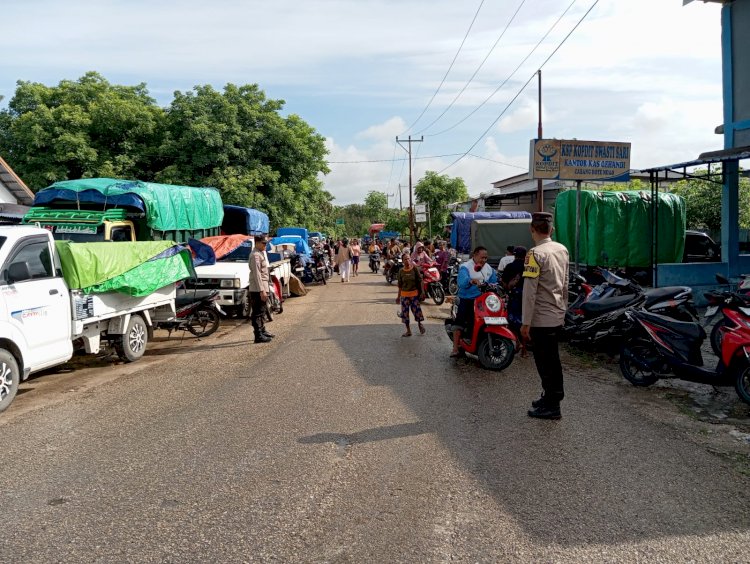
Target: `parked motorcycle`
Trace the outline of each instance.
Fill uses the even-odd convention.
[[[380,268],[381,252],[377,250],[369,254],[369,267],[373,273],[377,274]]]
[[[750,323],[750,296],[739,292],[735,293],[726,291],[714,291],[703,294],[709,304],[704,315],[704,327],[708,326],[713,318],[720,313],[722,317],[714,324],[710,334],[710,343],[713,351],[718,357],[721,353],[723,332],[720,330],[724,327],[731,329],[737,329],[734,322],[735,318],[729,315],[729,312],[738,312],[745,323]]]
[[[185,330],[197,337],[205,337],[214,333],[220,327],[220,314],[224,313],[217,302],[219,298],[220,290],[214,290],[202,298],[198,298],[189,293],[178,295],[175,300],[176,312],[174,317],[170,320],[157,322],[156,327],[171,332],[177,330]]]
[[[635,386],[648,386],[663,378],[674,378],[717,386],[734,386],[737,394],[743,402],[750,404],[750,326],[743,318],[747,313],[726,308],[724,313],[732,323],[732,328],[723,325],[718,329],[722,334],[719,360],[715,368],[704,367],[701,347],[707,335],[700,324],[692,322],[682,322],[660,315],[641,310],[630,310],[625,314],[633,323],[620,352],[620,368],[623,376]]]
[[[445,293],[441,281],[441,274],[434,262],[430,265],[421,266],[420,270],[422,278],[422,290],[425,295],[433,299],[436,305],[440,305],[444,303],[445,299]]]
[[[481,294],[474,302],[474,323],[468,339],[462,336],[459,345],[463,352],[477,356],[482,367],[486,369],[501,371],[511,364],[514,357],[517,345],[517,339],[508,327],[507,313],[504,301],[501,297],[501,288],[496,284],[483,283],[479,287]],[[453,331],[456,326],[456,315],[457,307],[453,306],[451,318],[445,320],[445,329],[449,339],[453,340]]]

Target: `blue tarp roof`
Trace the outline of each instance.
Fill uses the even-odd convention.
[[[531,219],[531,213],[524,211],[517,211],[507,212],[498,211],[494,212],[452,212],[453,223],[451,231],[451,246],[456,249],[459,253],[471,253],[471,222],[476,219]]]
[[[278,236],[271,239],[270,242],[272,245],[289,244],[294,244],[296,252],[301,255],[312,255],[311,250],[307,242],[307,240],[298,235],[287,235],[283,236]]]
[[[295,236],[299,236],[303,238],[306,243],[309,238],[308,230],[306,228],[296,227],[283,227],[277,229],[276,236],[289,236],[287,235]]]
[[[222,230],[225,234],[264,235],[269,233],[269,219],[267,214],[255,209],[232,205],[224,205],[224,218],[222,224]]]

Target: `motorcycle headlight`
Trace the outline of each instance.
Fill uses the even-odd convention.
[[[495,313],[500,311],[501,307],[501,301],[499,297],[493,294],[486,298],[485,303],[486,306],[489,311]]]

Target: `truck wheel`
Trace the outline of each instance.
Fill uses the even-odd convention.
[[[17,363],[13,355],[4,349],[0,349],[0,412],[4,411],[10,404],[16,395],[20,380],[20,374]]]
[[[208,306],[202,306],[195,312],[191,316],[187,323],[187,327],[188,331],[197,337],[205,337],[214,333],[218,328],[220,324],[220,318],[219,314],[214,307]]]
[[[115,349],[119,357],[126,362],[133,362],[138,360],[144,355],[148,339],[148,329],[146,323],[140,315],[133,314],[131,317],[125,332],[115,344]]]

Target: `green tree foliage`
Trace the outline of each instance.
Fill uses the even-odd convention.
[[[722,186],[714,182],[697,178],[677,182],[669,186],[670,191],[683,197],[686,203],[687,227],[691,229],[704,229],[716,233],[721,230],[721,208]],[[750,228],[750,179],[742,177],[739,183],[739,227],[745,229]],[[705,170],[694,173],[700,176],[705,176]]]
[[[363,211],[365,215],[369,219],[371,223],[386,222],[389,210],[388,207],[388,196],[383,192],[369,191],[365,199]]]
[[[86,177],[113,177],[152,179],[157,151],[162,138],[165,114],[149,96],[145,84],[134,86],[112,85],[98,73],[90,72],[76,81],[63,80],[55,88],[36,83],[19,81],[15,94],[0,117],[0,150],[13,167],[28,184],[39,190],[53,181]]]
[[[209,86],[198,86],[186,93],[176,92],[170,107],[161,109],[148,94],[145,84],[130,87],[113,85],[93,71],[77,81],[62,81],[58,86],[49,87],[36,83],[20,82],[7,110],[0,112],[0,153],[31,186],[38,189],[58,180],[92,177],[134,178],[167,183],[218,187],[225,203],[254,207],[268,213],[272,229],[286,224],[325,230],[333,229],[333,197],[323,189],[319,176],[328,172],[324,138],[297,115],[282,116],[283,100],[268,100],[257,85],[227,85],[221,93]]]
[[[443,225],[449,223],[450,212],[447,207],[450,203],[468,200],[469,196],[464,180],[458,177],[452,178],[446,175],[441,175],[432,171],[427,171],[414,188],[414,193],[418,202],[428,204],[432,223],[433,231],[441,230]],[[419,234],[425,230],[421,229]]]

